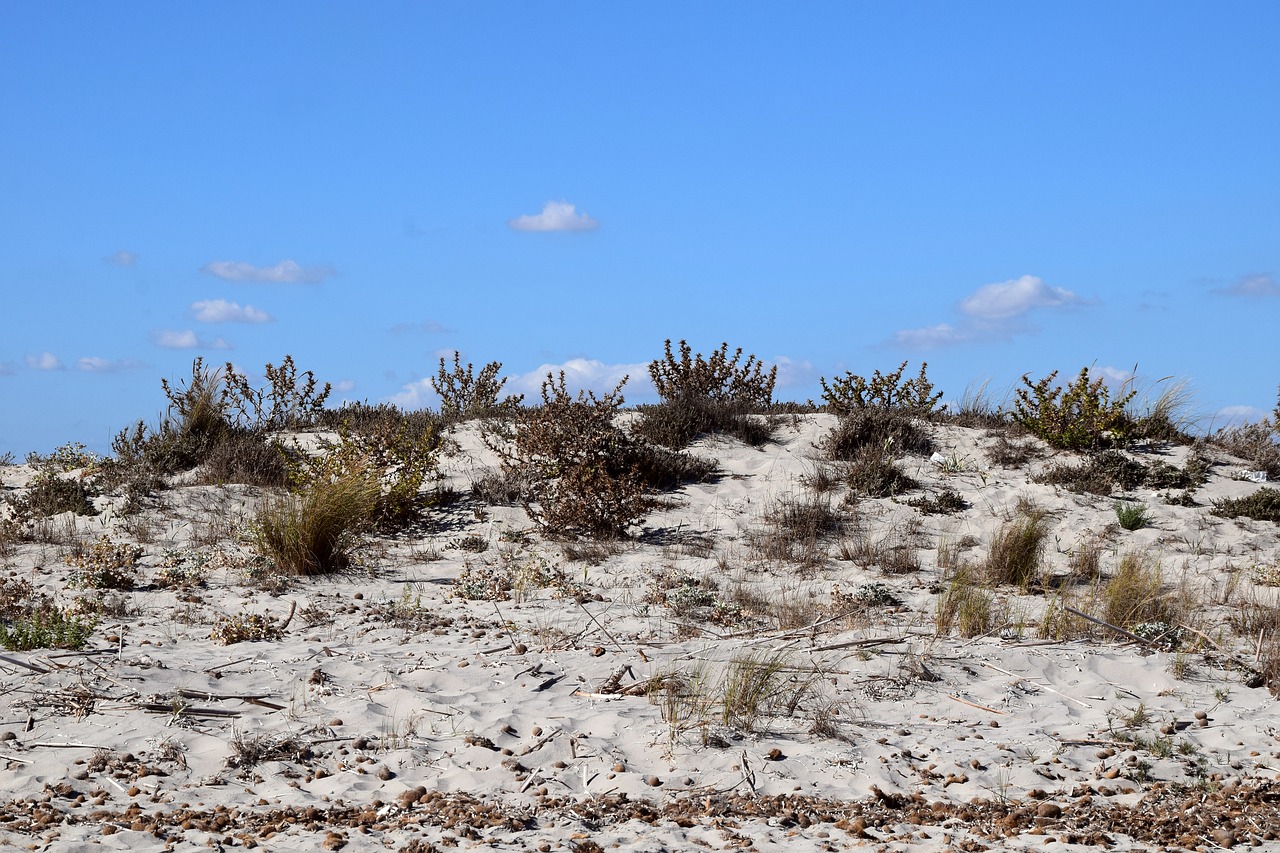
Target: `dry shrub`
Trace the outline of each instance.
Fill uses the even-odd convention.
[[[875,498],[894,497],[903,492],[919,488],[919,483],[899,468],[892,455],[881,448],[872,445],[861,449],[848,464],[846,472],[846,483],[854,493],[862,496]]]
[[[896,410],[879,408],[855,409],[842,417],[825,442],[824,448],[827,458],[838,461],[852,461],[858,458],[869,448],[891,457],[914,455],[926,456],[933,452],[934,444],[928,432],[909,415]]]
[[[445,359],[441,356],[437,375],[430,379],[432,387],[441,399],[441,415],[447,424],[478,418],[507,416],[520,406],[524,395],[512,395],[499,399],[508,378],[498,378],[502,367],[501,362],[490,362],[476,375],[472,364],[468,363],[464,368],[460,361],[460,353],[454,351],[453,370],[447,370]]]
[[[238,372],[230,362],[226,363],[223,373],[222,411],[224,419],[230,424],[256,432],[300,429],[313,425],[321,412],[331,391],[330,383],[319,386],[312,371],[299,374],[291,355],[285,355],[279,368],[268,362],[264,371],[267,385],[261,388],[253,388],[245,375]]]
[[[1031,507],[1024,507],[1020,517],[1012,519],[1003,524],[991,542],[984,573],[990,582],[997,584],[1011,584],[1025,589],[1040,578],[1042,561],[1048,530],[1044,513]]]
[[[903,381],[902,376],[908,362],[904,361],[897,370],[886,375],[876,370],[870,380],[849,372],[843,377],[836,377],[829,386],[824,378],[820,378],[824,400],[829,410],[842,416],[869,409],[896,412],[910,417],[927,418],[932,415],[937,404],[943,396],[942,392],[935,392],[933,384],[927,379],[927,363],[922,363],[918,377]]]
[[[1269,480],[1280,479],[1280,446],[1277,442],[1276,430],[1280,428],[1280,412],[1275,422],[1264,420],[1258,423],[1237,425],[1216,431],[1209,438],[1210,443],[1246,462],[1251,470],[1266,471]]]
[[[65,476],[49,470],[45,470],[38,473],[22,496],[10,500],[18,518],[45,518],[67,512],[78,515],[91,516],[97,513],[90,500],[95,493],[89,483],[75,476]]]
[[[1129,491],[1143,484],[1147,476],[1147,467],[1118,451],[1108,450],[1090,456],[1079,464],[1073,465],[1060,464],[1052,466],[1035,478],[1036,482],[1062,486],[1076,493],[1084,492],[1098,495],[1107,496],[1118,490]]]
[[[650,363],[649,373],[661,400],[658,405],[639,407],[641,417],[635,428],[636,434],[658,444],[679,450],[701,435],[719,433],[732,435],[755,447],[769,440],[773,431],[771,419],[760,416],[770,409],[776,377],[776,367],[764,372],[762,363],[753,354],[742,361],[742,348],[729,357],[727,342],[705,359],[701,353],[694,355],[686,341],[679,341],[680,357],[676,359],[669,340],[664,343],[664,358]]]
[[[862,524],[850,525],[846,534],[840,541],[837,554],[839,559],[852,562],[863,568],[877,568],[886,574],[905,574],[919,571],[921,566],[916,547],[917,527],[913,524],[896,525],[878,539],[873,538]]]
[[[1212,514],[1228,518],[1246,517],[1256,520],[1280,523],[1280,490],[1264,486],[1246,497],[1215,501],[1210,511]]]
[[[486,432],[486,442],[501,456],[504,473],[526,484],[519,499],[532,520],[548,537],[570,539],[581,537],[607,539],[623,537],[652,507],[641,472],[637,469],[632,441],[613,421],[622,404],[621,383],[611,392],[600,397],[587,391],[572,396],[565,387],[565,375],[562,371],[557,382],[549,373],[541,388],[542,406],[517,410],[506,433]]]
[[[947,515],[961,512],[969,508],[970,504],[951,488],[944,488],[933,496],[917,498],[907,501],[907,505],[911,506],[928,515],[943,514]]]
[[[1072,551],[1068,560],[1068,570],[1070,577],[1076,579],[1091,580],[1097,578],[1100,573],[1100,559],[1103,549],[1095,538],[1083,539],[1076,548]]]
[[[992,464],[1007,468],[1018,468],[1043,455],[1041,448],[1035,441],[1030,439],[1012,440],[1006,432],[994,433],[995,440],[985,448],[985,455]],[[993,435],[988,432],[988,438]]]
[[[200,484],[217,485],[232,483],[263,487],[279,487],[287,484],[290,470],[290,456],[282,445],[259,434],[240,429],[230,429],[217,439],[205,457],[196,482]]]

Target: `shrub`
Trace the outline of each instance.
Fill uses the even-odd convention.
[[[143,552],[141,548],[124,543],[116,543],[105,535],[85,553],[68,556],[65,563],[77,570],[71,580],[71,585],[91,589],[129,590],[133,588],[136,579],[135,567]]]
[[[927,431],[909,416],[899,411],[881,408],[855,409],[843,416],[825,440],[824,451],[829,460],[851,461],[860,457],[868,447],[892,458],[907,454],[928,455],[934,451],[934,444]]]
[[[312,371],[303,371],[301,380],[291,355],[285,355],[279,367],[267,362],[264,373],[269,385],[259,389],[251,386],[246,376],[238,372],[229,361],[226,365],[222,375],[224,386],[220,403],[224,418],[230,423],[256,432],[303,428],[313,425],[331,391],[330,382],[319,388]]]
[[[1034,509],[1025,509],[1020,517],[1004,523],[991,542],[986,567],[987,577],[994,583],[1015,585],[1025,589],[1039,578],[1043,553],[1048,532],[1044,513]]]
[[[319,476],[308,477],[297,492],[267,500],[259,510],[254,527],[255,542],[259,552],[273,561],[278,571],[288,575],[321,575],[342,571],[350,566],[353,553],[373,524],[381,489],[375,474],[363,468],[351,467],[336,472],[332,479]]]
[[[927,498],[923,497],[907,501],[907,505],[917,508],[926,514],[952,514],[963,511],[969,508],[970,504],[966,501],[955,491],[949,488],[945,488],[935,495]]]
[[[94,467],[100,460],[97,454],[87,449],[83,443],[77,442],[69,442],[57,448],[48,455],[44,455],[34,452],[27,454],[26,461],[29,465],[56,473],[64,473],[78,469]]]
[[[1244,460],[1252,470],[1266,471],[1268,479],[1280,479],[1280,447],[1277,443],[1273,430],[1276,426],[1265,420],[1259,423],[1243,424],[1219,430],[1211,435],[1209,441],[1232,455]],[[1275,423],[1280,426],[1280,418]]]
[[[97,513],[90,500],[94,492],[86,481],[73,477],[65,477],[47,469],[38,473],[30,483],[26,492],[22,497],[12,499],[14,509],[19,517],[47,517],[67,512],[90,517]]]
[[[853,492],[859,495],[876,498],[894,497],[903,492],[919,488],[919,483],[899,468],[889,453],[880,447],[866,446],[857,452],[849,463],[846,474],[846,483]]]
[[[223,645],[229,645],[241,642],[257,642],[279,640],[283,635],[284,625],[269,616],[246,612],[241,612],[236,614],[221,616],[214,622],[209,638]]]
[[[830,411],[842,416],[861,409],[894,410],[913,417],[930,418],[943,392],[934,392],[934,387],[927,377],[927,363],[922,363],[918,376],[903,382],[901,378],[908,362],[904,361],[897,370],[885,376],[876,370],[870,380],[849,372],[843,377],[834,378],[829,386],[824,378],[820,378],[824,399]]]
[[[1077,465],[1056,464],[1034,478],[1038,482],[1063,486],[1074,492],[1084,492],[1100,495],[1109,495],[1118,490],[1130,490],[1141,486],[1147,479],[1148,469],[1141,463],[1116,450],[1108,450],[1091,455]]]
[[[1264,486],[1246,497],[1215,501],[1210,511],[1212,514],[1229,518],[1246,517],[1256,520],[1280,523],[1280,490]]]
[[[447,371],[445,359],[441,357],[437,375],[430,379],[432,387],[441,399],[441,413],[445,420],[450,422],[509,414],[522,403],[523,395],[510,395],[499,401],[499,396],[508,379],[497,377],[502,367],[501,362],[490,362],[475,376],[473,365],[469,362],[464,369],[460,361],[460,353],[455,351],[452,371]]]
[[[818,497],[786,498],[779,500],[766,516],[771,528],[751,536],[752,542],[765,559],[796,563],[808,566],[817,565],[825,561],[826,553],[822,546],[823,540],[844,533],[847,527],[847,520],[832,507],[829,499]]]
[[[1021,379],[1025,387],[1016,390],[1013,419],[1057,449],[1084,450],[1104,447],[1121,438],[1128,425],[1123,409],[1137,392],[1132,390],[1112,400],[1102,377],[1090,381],[1088,367],[1082,369],[1076,380],[1065,389],[1053,384],[1057,370],[1033,384],[1026,374]]]
[[[508,476],[526,484],[519,498],[532,521],[546,534],[554,538],[618,538],[648,512],[651,504],[635,466],[632,439],[613,422],[623,402],[621,382],[613,391],[600,397],[590,392],[580,392],[576,397],[567,391],[563,371],[557,380],[549,374],[541,386],[542,406],[517,410],[505,435],[494,430],[485,434],[488,445],[499,453]]]
[[[968,569],[961,569],[955,573],[938,599],[935,620],[938,634],[947,634],[954,628],[961,637],[970,638],[985,635],[992,630],[994,623],[994,601],[991,594],[976,584]]]
[[[263,487],[279,487],[288,484],[291,455],[278,441],[265,439],[262,435],[240,428],[231,428],[218,438],[209,449],[202,463],[197,483],[216,485],[235,483]]]
[[[649,374],[662,401],[659,405],[640,407],[641,419],[634,429],[638,434],[656,443],[675,449],[683,448],[701,434],[728,433],[749,444],[758,445],[768,440],[772,433],[771,427],[752,416],[769,410],[776,379],[776,366],[765,373],[761,362],[752,354],[743,363],[741,347],[730,358],[726,342],[707,359],[700,353],[695,355],[685,341],[679,341],[680,359],[672,353],[671,340],[666,340],[664,358],[650,363]]]

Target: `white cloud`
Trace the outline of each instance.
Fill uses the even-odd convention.
[[[12,362],[0,362],[0,376],[15,375],[16,373],[16,365]]]
[[[318,283],[334,275],[336,271],[330,266],[303,267],[292,260],[284,260],[271,267],[257,267],[245,262],[233,261],[215,261],[204,265],[200,270],[223,280],[234,282],[291,283]]]
[[[219,299],[220,300],[205,300],[194,302],[191,307],[197,321],[211,323],[224,322],[266,323],[273,319],[270,315],[249,305],[241,306],[237,303]]]
[[[1243,277],[1227,288],[1217,288],[1214,292],[1229,296],[1252,297],[1269,297],[1280,296],[1280,285],[1272,274],[1251,274]]]
[[[964,314],[983,320],[1003,320],[1022,315],[1035,308],[1046,307],[1060,307],[1084,302],[1077,295],[1067,289],[1046,285],[1039,277],[1024,275],[1019,278],[999,283],[984,285],[962,300],[959,307]]]
[[[434,407],[440,402],[429,380],[425,378],[405,385],[400,392],[389,397],[387,401],[407,411],[411,411],[428,407]]]
[[[46,351],[39,354],[27,354],[25,357],[25,362],[27,366],[33,369],[46,371],[57,370],[62,370],[64,366],[60,359],[53,353]]]
[[[541,232],[570,231],[584,231],[593,230],[598,227],[599,222],[585,213],[577,213],[575,205],[564,201],[547,201],[539,215],[524,215],[508,221],[509,227],[518,231]]]
[[[777,366],[776,388],[788,388],[815,385],[819,377],[819,373],[809,360],[797,361],[785,356],[777,356],[766,366]]]
[[[76,369],[87,372],[114,372],[136,368],[142,366],[140,362],[131,359],[119,360],[110,360],[95,356],[79,358],[76,363]]]
[[[158,346],[170,349],[192,349],[196,348],[209,349],[230,349],[230,344],[220,337],[209,340],[199,338],[194,331],[189,330],[161,330],[153,334],[153,341]]]
[[[347,393],[355,389],[356,384],[353,380],[345,379],[333,383],[333,389],[340,393]]]
[[[1213,419],[1215,427],[1235,425],[1246,423],[1256,423],[1272,414],[1256,407],[1245,405],[1234,405],[1221,408],[1216,411]]]
[[[1006,340],[1016,335],[1034,331],[1034,327],[1024,319],[1024,315],[1037,308],[1060,308],[1086,304],[1085,300],[1070,290],[1048,285],[1036,276],[1025,275],[1016,279],[981,286],[960,301],[957,307],[962,316],[956,324],[944,322],[929,326],[895,331],[890,344],[913,349],[924,349],[975,342]]]
[[[576,358],[560,364],[544,364],[532,371],[512,377],[507,386],[512,392],[525,394],[527,401],[539,401],[543,381],[551,374],[557,382],[562,371],[565,375],[566,388],[572,393],[585,390],[600,394],[611,392],[624,377],[629,377],[622,391],[624,398],[652,396],[656,393],[648,373],[648,362],[636,364],[607,364],[595,359]]]
[[[119,250],[101,259],[106,263],[122,267],[133,267],[137,263],[139,256],[135,253],[125,250]]]

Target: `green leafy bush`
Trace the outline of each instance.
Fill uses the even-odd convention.
[[[90,517],[98,512],[90,501],[95,492],[89,482],[80,478],[63,476],[51,470],[45,470],[38,473],[31,481],[24,495],[10,500],[18,517],[47,517],[67,512]]]
[[[922,363],[918,377],[903,381],[902,376],[908,363],[904,361],[897,370],[886,375],[876,370],[870,380],[847,371],[844,377],[834,378],[829,386],[824,377],[819,380],[823,390],[822,396],[829,410],[839,415],[846,415],[857,410],[870,409],[892,410],[914,417],[927,418],[931,416],[942,396],[942,392],[935,392],[933,384],[927,379],[927,363]]]
[[[46,602],[0,623],[0,645],[9,650],[20,651],[39,649],[82,649],[95,627],[94,621],[68,615],[50,603]]]
[[[685,341],[679,341],[679,359],[672,351],[671,340],[666,340],[664,358],[649,363],[649,374],[662,401],[657,405],[640,407],[641,418],[635,429],[637,434],[658,444],[675,449],[683,448],[700,435],[715,433],[730,434],[749,444],[760,445],[772,436],[772,428],[768,421],[756,416],[769,410],[776,379],[776,366],[765,372],[762,364],[753,354],[742,361],[743,350],[739,348],[730,357],[727,342],[708,357],[694,353]]]
[[[1148,527],[1152,520],[1143,504],[1134,502],[1121,502],[1114,503],[1114,509],[1120,526],[1126,530],[1132,531]]]
[[[1053,384],[1057,371],[1033,383],[1026,374],[1021,378],[1025,387],[1015,391],[1013,419],[1057,449],[1084,450],[1105,447],[1123,438],[1129,422],[1125,415],[1125,407],[1137,392],[1132,390],[1113,399],[1102,378],[1090,379],[1088,367],[1082,369],[1076,380],[1065,388]]]
[[[1243,516],[1256,520],[1280,523],[1280,490],[1264,486],[1246,497],[1231,499],[1225,499],[1214,502],[1210,513],[1223,517],[1234,518]]]

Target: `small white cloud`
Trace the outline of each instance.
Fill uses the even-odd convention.
[[[1254,274],[1243,277],[1229,287],[1215,289],[1214,292],[1224,295],[1230,296],[1259,298],[1280,296],[1280,285],[1272,274]]]
[[[139,258],[138,254],[124,250],[120,250],[102,258],[103,262],[113,265],[123,267],[131,267],[135,266]]]
[[[1024,275],[1016,279],[982,286],[960,302],[960,310],[966,315],[985,320],[1003,320],[1022,315],[1035,308],[1065,306],[1084,302],[1076,294],[1063,288],[1049,286],[1036,276]]]
[[[230,344],[221,337],[217,337],[211,340],[199,338],[194,331],[189,330],[162,330],[153,334],[153,342],[158,346],[170,349],[192,349],[196,348],[209,349],[231,349]]]
[[[1244,423],[1256,423],[1269,416],[1270,413],[1256,407],[1245,405],[1234,405],[1221,408],[1216,411],[1213,418],[1214,427],[1236,425]]]
[[[284,260],[273,266],[267,267],[258,267],[248,263],[236,261],[215,261],[204,265],[200,270],[223,280],[234,282],[287,283],[318,283],[334,275],[336,271],[330,266],[303,267],[292,260]]]
[[[356,384],[353,380],[345,379],[333,383],[333,389],[340,393],[347,393],[355,389]]]
[[[971,333],[959,330],[948,323],[940,323],[933,326],[914,329],[900,330],[894,333],[893,342],[901,346],[916,349],[927,349],[967,342],[972,339]]]
[[[29,368],[43,371],[62,370],[64,366],[60,359],[53,353],[46,351],[39,354],[27,354],[25,357],[25,362]]]
[[[575,205],[564,201],[547,201],[539,215],[524,215],[508,221],[509,227],[518,231],[541,232],[574,231],[589,231],[598,227],[599,222],[585,213],[577,213]]]
[[[131,359],[119,360],[110,360],[95,356],[79,358],[76,363],[76,370],[88,372],[115,372],[132,369],[142,366],[140,362]]]
[[[777,367],[776,388],[789,388],[815,385],[819,377],[819,373],[808,360],[797,361],[785,356],[777,356],[769,364]]]
[[[514,393],[523,393],[529,400],[539,400],[543,381],[551,374],[557,382],[562,371],[565,375],[566,387],[572,394],[585,389],[600,394],[612,391],[625,377],[629,377],[623,389],[623,395],[628,398],[650,396],[656,393],[648,373],[648,363],[630,364],[607,364],[595,359],[576,358],[560,364],[544,364],[532,371],[512,377],[507,385]]]
[[[273,320],[270,315],[249,305],[241,306],[237,303],[219,299],[197,301],[192,304],[191,309],[197,321],[210,323],[223,322],[264,323]]]
[[[407,411],[412,411],[428,407],[433,407],[440,401],[429,380],[425,378],[405,385],[400,392],[389,397],[387,401]]]

